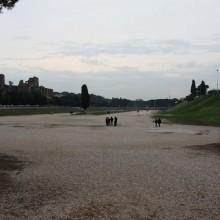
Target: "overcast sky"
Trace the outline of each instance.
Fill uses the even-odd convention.
[[[20,0],[14,9],[0,14],[0,72],[6,74],[6,81],[12,80],[16,85],[20,79],[26,79],[34,75],[40,77],[40,84],[52,88],[56,91],[67,91],[79,93],[83,83],[88,84],[89,92],[108,97],[123,97],[133,99],[141,98],[146,100],[155,98],[182,97],[188,94],[192,79],[196,80],[197,84],[204,80],[214,89],[216,85],[216,70],[220,65],[220,0],[214,0],[81,0]]]

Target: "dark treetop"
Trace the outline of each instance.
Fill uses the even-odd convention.
[[[0,0],[0,14],[4,8],[8,9],[12,9],[14,6],[19,0]]]
[[[81,97],[81,106],[83,109],[87,109],[89,107],[90,103],[90,96],[88,92],[87,86],[85,84],[82,86]]]

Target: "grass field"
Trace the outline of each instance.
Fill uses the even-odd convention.
[[[164,118],[166,118],[172,121],[180,123],[189,124],[211,125],[216,126],[220,126],[220,97],[214,96],[204,96],[206,97],[202,97],[198,98],[191,102],[187,103],[183,103],[165,111],[160,112],[159,115]]]
[[[90,114],[99,115],[109,113],[123,112],[131,110],[132,109],[124,108],[102,107],[89,107],[85,113],[81,108],[77,107],[68,107],[56,106],[58,107],[53,106],[49,106],[47,107],[4,107],[0,108],[0,116],[8,116],[27,115],[47,114],[70,113],[71,112],[73,112],[75,114]]]

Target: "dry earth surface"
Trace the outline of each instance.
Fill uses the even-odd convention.
[[[192,126],[172,124],[163,124],[161,128],[155,128],[149,113],[144,111],[117,114],[119,121],[119,127],[104,127],[105,116],[71,116],[67,114],[11,117],[0,117],[0,220],[37,220],[41,219],[66,220],[118,219],[123,220],[216,220],[220,218],[220,128],[214,127]]]

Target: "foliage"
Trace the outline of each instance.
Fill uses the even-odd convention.
[[[87,86],[84,84],[83,86],[82,84],[81,95],[81,106],[84,110],[88,108],[90,104],[90,96],[88,92]]]
[[[19,0],[0,0],[0,14],[4,8],[8,9],[12,9]]]
[[[64,92],[62,93],[55,93],[55,96],[53,97],[52,104],[62,106],[68,106],[79,107],[80,105],[80,96],[81,95],[72,93]]]
[[[207,89],[209,88],[208,84],[207,86],[203,80],[200,85],[198,87],[198,95],[200,96],[208,94],[207,93]]]
[[[49,102],[47,98],[38,91],[36,90],[31,91],[21,90],[14,86],[10,86],[6,89],[0,90],[0,104],[3,105],[45,105]]]
[[[219,95],[220,93],[220,91],[218,90],[212,89],[214,90],[209,90],[208,93],[208,95]]]
[[[12,87],[7,87],[1,90],[0,91],[0,105],[45,105],[66,106],[79,107],[81,104],[81,94],[70,93],[68,92],[57,93],[55,92],[53,97],[48,98],[37,92],[36,90],[32,91],[28,91],[19,89],[15,86],[10,86]],[[178,99],[161,99],[145,101],[143,100],[131,100],[120,98],[114,98],[110,99],[92,94],[90,96],[90,106],[97,107],[108,107],[123,108],[132,107],[136,108],[151,107],[162,107],[164,108],[173,106],[177,103]]]
[[[191,95],[192,97],[196,97],[196,85],[195,80],[192,80],[191,91]]]
[[[207,94],[207,91],[209,87],[208,84],[207,86],[203,80],[200,85],[197,88],[196,85],[195,80],[192,80],[191,88],[191,92],[190,95],[186,96],[185,100],[190,101],[194,100],[197,96],[203,96]]]

